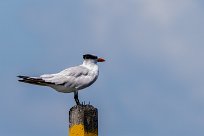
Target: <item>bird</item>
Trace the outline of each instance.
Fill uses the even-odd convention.
[[[80,102],[78,98],[78,91],[88,87],[94,83],[97,79],[99,75],[99,68],[97,64],[99,62],[103,62],[106,60],[105,59],[97,57],[97,56],[90,54],[86,54],[84,55],[83,56],[83,63],[80,65],[72,67],[70,67],[61,71],[57,73],[51,74],[44,74],[38,77],[22,76],[23,75],[16,76],[19,78],[18,81],[35,85],[45,86],[50,87],[59,92],[64,93],[74,93],[74,98],[77,105],[80,105]]]

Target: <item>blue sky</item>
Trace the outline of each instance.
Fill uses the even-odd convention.
[[[23,0],[19,1],[9,0],[0,0],[0,62],[1,86],[0,105],[1,109],[0,116],[0,135],[5,136],[24,136],[67,135],[68,131],[68,111],[74,104],[73,94],[64,94],[58,93],[49,88],[41,87],[18,83],[16,75],[22,74],[36,76],[45,73],[54,73],[68,67],[80,64],[82,61],[82,55],[86,53],[91,53],[105,58],[107,61],[100,65],[100,74],[99,78],[95,84],[79,93],[81,101],[90,102],[99,109],[99,135],[114,136],[131,136],[135,135],[142,136],[176,136],[181,135],[190,136],[194,135],[199,136],[204,136],[204,114],[204,40],[203,36],[204,30],[204,3],[199,0],[92,0],[75,1],[65,0]]]

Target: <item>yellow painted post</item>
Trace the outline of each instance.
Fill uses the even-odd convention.
[[[69,136],[98,136],[98,112],[97,108],[92,107],[94,106],[87,104],[89,105],[76,105],[71,108],[69,112]]]

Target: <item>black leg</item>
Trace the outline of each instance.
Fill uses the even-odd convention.
[[[80,104],[78,97],[78,92],[76,92],[78,91],[74,92],[74,98],[77,105],[81,105]]]

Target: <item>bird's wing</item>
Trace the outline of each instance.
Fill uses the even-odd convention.
[[[68,87],[74,87],[78,86],[78,80],[82,78],[81,77],[87,76],[89,71],[88,69],[82,66],[77,66],[75,67],[71,67],[60,72],[55,74],[47,74],[40,76],[41,78],[47,82],[53,83],[59,85],[64,85]]]

